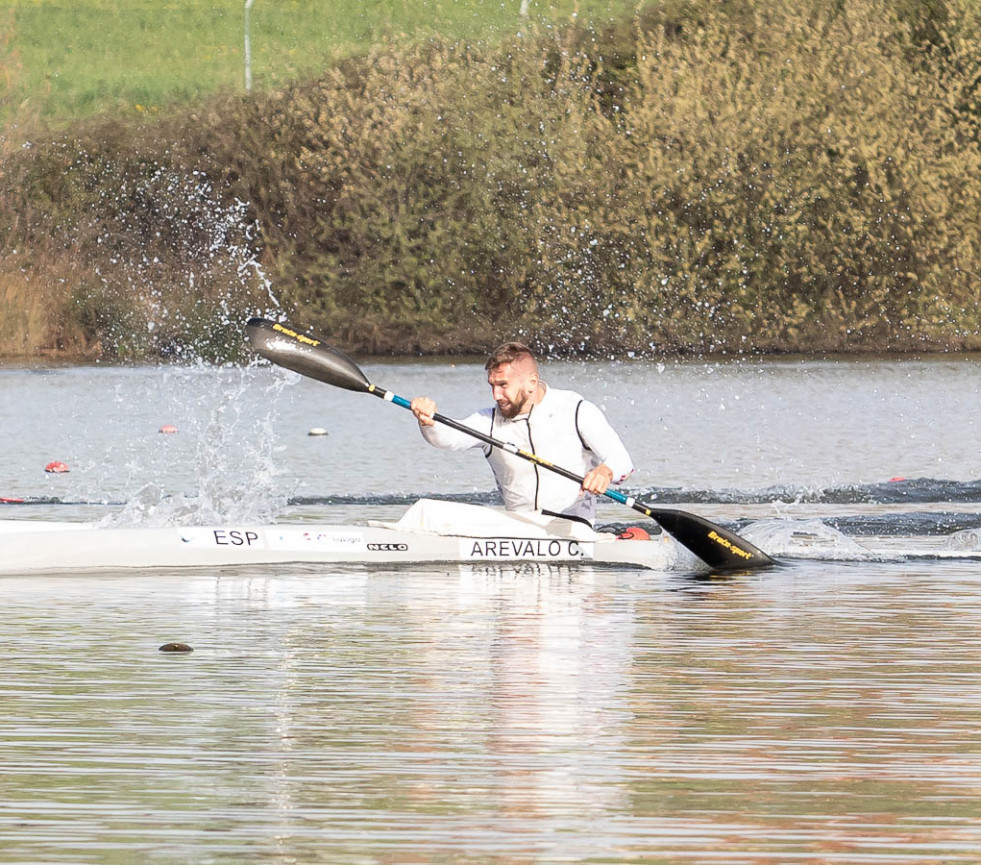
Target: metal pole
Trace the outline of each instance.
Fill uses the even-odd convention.
[[[247,93],[251,93],[252,85],[251,54],[250,23],[250,11],[255,0],[245,0],[244,9],[244,68],[245,90]]]

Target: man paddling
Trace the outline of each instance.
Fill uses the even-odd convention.
[[[490,464],[507,511],[541,511],[546,514],[593,524],[596,496],[602,495],[612,483],[621,483],[633,472],[633,464],[620,438],[607,421],[601,410],[576,392],[549,387],[540,377],[536,357],[528,346],[512,341],[497,348],[484,364],[495,405],[472,414],[462,424],[583,475],[582,486],[503,449],[490,446],[452,428],[434,423],[436,403],[429,397],[418,397],[409,404],[425,439],[436,447],[457,450],[480,446]]]

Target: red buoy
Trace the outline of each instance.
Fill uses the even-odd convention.
[[[178,431],[176,426],[168,424],[166,424],[159,429],[159,433],[164,434],[176,434]]]
[[[63,462],[57,461],[53,461],[46,464],[44,471],[50,473],[65,473],[69,472],[69,467]]]

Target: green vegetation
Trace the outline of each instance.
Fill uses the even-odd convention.
[[[0,120],[11,121],[18,113],[53,123],[79,119],[109,109],[122,117],[168,110],[172,105],[200,100],[217,91],[237,92],[244,88],[245,0],[1,0],[0,11],[9,29],[7,81],[0,79]],[[299,78],[319,74],[335,59],[365,50],[366,46],[400,35],[422,38],[435,32],[448,39],[495,38],[498,32],[512,32],[521,25],[519,0],[255,0],[249,12],[253,86],[257,90],[278,87]],[[564,22],[574,15],[600,21],[629,14],[635,3],[624,0],[528,0],[528,22]]]
[[[0,168],[0,298],[12,312],[0,332],[0,352],[9,355],[56,347],[133,358],[177,355],[234,356],[246,315],[281,310],[355,352],[474,352],[515,334],[556,353],[916,350],[981,348],[981,314],[976,299],[981,260],[981,27],[974,4],[839,0],[822,4],[749,0],[741,3],[649,6],[612,24],[538,24],[486,41],[434,36],[386,41],[337,61],[321,74],[247,96],[222,93],[144,120],[105,114],[7,150]]]

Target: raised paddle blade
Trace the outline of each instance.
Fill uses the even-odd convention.
[[[725,570],[755,569],[775,564],[773,559],[740,536],[695,514],[670,509],[664,510],[659,509],[650,511],[651,517],[679,542],[714,569]]]
[[[275,364],[319,381],[352,391],[369,392],[370,383],[352,359],[339,350],[328,345],[317,336],[296,330],[289,326],[261,318],[252,318],[245,324],[248,337],[255,351]]]

